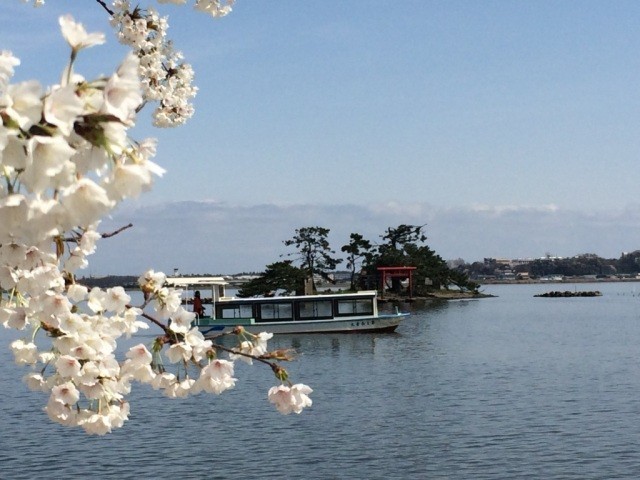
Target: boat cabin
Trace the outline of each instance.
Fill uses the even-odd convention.
[[[328,319],[346,317],[377,315],[376,291],[366,291],[353,294],[347,294],[256,298],[233,299],[220,301],[215,304],[215,318],[232,320],[253,318],[256,323],[291,321],[304,321]]]
[[[207,337],[214,338],[220,334],[232,332],[237,326],[241,326],[251,333],[257,333],[267,330],[275,334],[285,333],[386,332],[394,331],[403,318],[410,314],[398,312],[379,314],[377,303],[377,291],[371,290],[354,293],[338,293],[322,295],[315,295],[245,298],[226,297],[225,290],[227,283],[223,277],[167,277],[167,285],[182,289],[185,304],[192,303],[196,291],[200,291],[202,303],[205,308],[205,315],[196,317],[193,323]]]
[[[200,291],[205,305],[205,317],[214,320],[251,320],[256,323],[298,321],[307,321],[327,319],[378,315],[377,300],[377,292],[372,290],[353,293],[326,295],[314,295],[279,297],[238,298],[226,296],[225,288],[228,283],[223,277],[167,277],[167,285],[183,289],[186,303],[190,302],[195,291]],[[199,323],[207,323],[202,318]]]

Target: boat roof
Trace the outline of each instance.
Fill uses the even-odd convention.
[[[205,286],[222,285],[226,285],[229,283],[223,277],[219,276],[189,276],[185,277],[167,277],[166,282],[171,286]]]
[[[287,302],[294,300],[318,300],[338,298],[369,298],[377,296],[377,291],[373,290],[365,290],[367,291],[362,291],[347,293],[339,293],[321,294],[309,295],[287,296],[259,297],[246,297],[242,298],[234,297],[229,297],[221,299],[221,303],[236,302]]]

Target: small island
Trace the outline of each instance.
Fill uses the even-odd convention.
[[[540,294],[534,295],[534,297],[557,298],[580,297],[596,297],[602,295],[600,291],[553,291]]]

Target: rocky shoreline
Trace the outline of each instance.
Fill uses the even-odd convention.
[[[544,293],[535,295],[533,297],[556,298],[584,297],[591,297],[602,296],[602,292],[598,291],[552,291]]]
[[[378,302],[382,303],[389,302],[408,302],[432,300],[457,300],[491,298],[495,297],[495,295],[480,293],[442,290],[440,291],[435,291],[426,295],[409,297],[386,293],[382,297],[378,297]]]

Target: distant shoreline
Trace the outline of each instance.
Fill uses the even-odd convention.
[[[495,297],[495,295],[483,293],[475,293],[467,291],[450,290],[442,289],[425,295],[415,296],[410,298],[405,296],[400,296],[393,294],[385,293],[383,297],[379,298],[379,302],[383,303],[390,302],[408,302],[430,300],[469,300]],[[516,280],[485,280],[481,282],[474,280],[482,286],[493,285],[530,285],[534,284],[547,285],[602,283],[609,283],[640,282],[639,278],[600,278],[596,279],[579,277],[579,278],[572,277],[561,280],[542,280],[538,279]]]
[[[506,284],[563,284],[586,283],[609,283],[632,282],[640,282],[640,278],[611,278],[613,277],[600,278],[567,277],[561,280],[547,280],[533,279],[511,280],[509,279],[473,280],[481,285]]]
[[[534,284],[549,285],[600,283],[621,283],[640,282],[640,278],[627,278],[607,277],[601,278],[567,277],[561,280],[522,279],[518,280],[506,279],[494,279],[472,280],[481,286],[496,285],[530,285]],[[137,277],[129,276],[106,276],[98,278],[83,278],[78,281],[90,288],[96,286],[103,288],[108,288],[119,285],[123,286],[127,290],[138,290]],[[413,297],[412,300],[419,300],[438,299],[447,300],[487,298],[494,296],[481,293],[475,294],[469,291],[449,290],[443,289],[433,291],[428,294]],[[332,285],[318,285],[318,290],[321,294],[325,290],[337,290],[348,289],[349,285],[340,283]],[[378,300],[385,301],[406,301],[408,297],[393,295],[385,292],[384,296]]]

